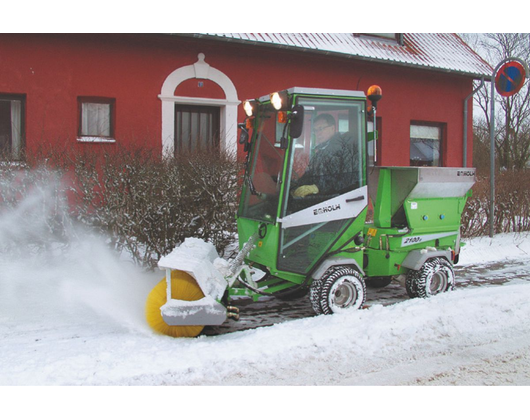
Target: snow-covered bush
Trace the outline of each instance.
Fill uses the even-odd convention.
[[[530,170],[508,171],[495,175],[495,194],[494,227],[495,233],[521,232],[530,230]],[[466,237],[485,236],[489,234],[490,228],[490,177],[479,177],[476,184],[472,187],[473,192],[467,203],[462,218],[462,235]]]
[[[78,155],[73,162],[72,192],[76,200],[76,216],[78,220],[107,234],[111,239],[112,245],[120,251],[125,250],[138,262],[147,266],[154,266],[160,257],[168,253],[187,237],[196,237],[211,241],[222,255],[229,244],[233,242],[236,234],[236,222],[235,218],[238,184],[239,165],[234,158],[222,153],[198,153],[191,155],[163,159],[158,152],[139,149],[124,149],[117,153],[109,153],[101,155]]]

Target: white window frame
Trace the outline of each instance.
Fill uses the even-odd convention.
[[[115,98],[94,97],[82,96],[78,97],[79,119],[78,135],[77,139],[79,142],[100,143],[113,143],[116,141],[114,132],[115,128]],[[93,131],[93,126],[102,126],[104,130]]]
[[[25,145],[24,133],[24,129],[25,95],[0,95],[0,101],[6,102],[10,102],[11,124],[11,134],[10,138],[11,148],[10,155],[13,160],[20,160],[22,157]]]
[[[443,167],[443,145],[444,129],[443,124],[435,123],[424,123],[415,121],[410,123],[410,147],[412,147],[413,140],[422,140],[436,142],[438,143],[438,156],[432,158],[434,163],[437,158],[437,163],[434,167]],[[409,162],[413,159],[410,151]],[[432,148],[433,152],[436,149]]]

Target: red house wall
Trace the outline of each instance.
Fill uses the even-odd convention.
[[[29,151],[46,142],[76,144],[78,125],[78,96],[85,96],[116,98],[116,116],[115,137],[118,143],[138,142],[150,147],[161,147],[161,102],[158,96],[165,79],[176,69],[196,63],[199,52],[205,54],[206,63],[228,76],[236,87],[239,100],[257,97],[294,86],[329,88],[365,91],[372,84],[380,85],[384,93],[378,107],[378,116],[382,118],[383,140],[380,165],[409,166],[410,146],[410,122],[417,121],[444,123],[446,128],[443,166],[462,166],[463,101],[472,92],[472,79],[464,76],[312,53],[179,36],[96,34],[0,34],[0,94],[26,94],[26,144]],[[204,97],[219,99],[224,97],[223,90],[212,81],[204,80],[200,88],[196,80],[189,80],[178,86],[174,95]],[[468,166],[472,160],[472,109],[470,105],[468,128]],[[113,144],[95,144],[82,147],[113,148]],[[238,107],[238,121],[244,120],[243,109]]]
[[[464,99],[472,92],[472,79],[461,76],[389,65],[362,62],[339,58],[268,48],[257,49],[239,45],[228,45],[220,49],[217,42],[215,45],[201,44],[206,60],[235,81],[240,99],[255,98],[274,91],[296,86],[359,90],[366,91],[371,84],[379,84],[383,90],[383,98],[378,105],[378,116],[382,118],[384,135],[381,151],[381,165],[395,165],[408,166],[410,158],[410,122],[420,121],[446,124],[445,140],[443,162],[443,166],[461,166],[463,158],[462,150],[463,138],[463,119]],[[469,106],[468,135],[468,166],[472,160],[472,123],[471,106]],[[243,110],[239,109],[240,121],[244,118]]]

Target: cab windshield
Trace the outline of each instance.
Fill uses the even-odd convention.
[[[277,122],[277,113],[270,104],[260,105],[260,110],[254,123],[254,135],[253,148],[244,187],[242,205],[240,209],[240,215],[247,218],[266,221],[274,221],[277,217],[282,171],[286,151],[280,148],[280,140],[283,134],[286,124]]]

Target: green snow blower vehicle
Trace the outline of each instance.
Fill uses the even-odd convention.
[[[239,313],[232,298],[246,296],[257,300],[262,296],[273,296],[283,299],[299,298],[307,294],[316,314],[330,314],[364,307],[367,286],[384,287],[394,280],[404,284],[410,297],[425,297],[452,290],[455,284],[453,266],[458,260],[460,249],[460,219],[475,179],[475,170],[468,168],[414,167],[375,167],[376,107],[382,91],[378,86],[372,86],[367,92],[303,88],[293,88],[245,102],[246,122],[240,125],[240,140],[247,153],[246,170],[237,217],[240,252],[231,263],[219,258],[212,244],[190,238],[158,262],[167,275],[148,296],[146,310],[147,322],[157,331],[176,337],[198,336],[205,325],[220,325],[230,318],[238,319]],[[374,221],[366,223],[369,207]]]

